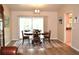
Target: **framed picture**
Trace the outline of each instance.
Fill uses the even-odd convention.
[[[62,24],[62,17],[58,17],[59,24]]]
[[[59,23],[62,24],[62,19],[59,19]]]

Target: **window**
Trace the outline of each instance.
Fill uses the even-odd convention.
[[[0,32],[2,29],[2,19],[0,19]]]

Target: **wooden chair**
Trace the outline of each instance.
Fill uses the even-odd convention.
[[[22,30],[22,36],[23,40],[22,44],[24,44],[24,40],[27,39],[29,44],[30,44],[30,41],[29,36],[28,36],[24,34],[28,32],[23,32]]]
[[[49,32],[44,32],[44,37],[43,41],[45,44],[45,41],[49,41],[49,43],[50,43],[51,31],[49,29]]]

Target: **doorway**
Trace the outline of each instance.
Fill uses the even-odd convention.
[[[64,27],[65,25],[65,43],[69,46],[71,46],[71,40],[72,28],[72,13],[66,13],[65,16],[65,20],[64,23],[65,21]]]

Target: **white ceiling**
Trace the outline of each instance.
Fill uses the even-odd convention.
[[[36,5],[32,4],[7,4],[7,5],[11,10],[22,11],[32,11],[36,9],[40,9],[42,11],[56,11],[64,5],[61,4],[41,4],[43,5],[39,4],[41,5],[37,4]]]

